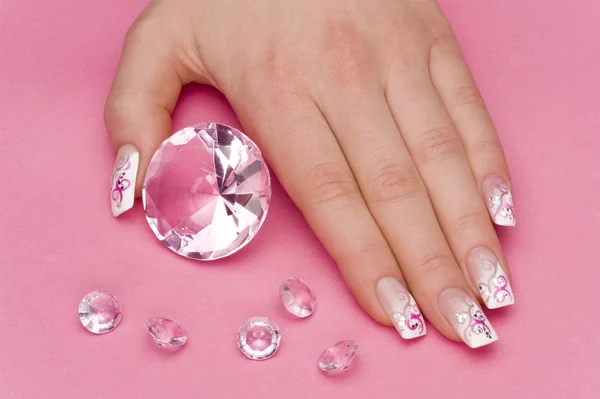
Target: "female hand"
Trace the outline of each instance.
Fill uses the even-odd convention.
[[[393,324],[404,339],[426,334],[422,313],[443,334],[475,348],[495,341],[498,337],[476,302],[480,299],[490,309],[514,303],[507,266],[492,223],[514,225],[508,168],[498,138],[452,32],[435,0],[260,0],[155,0],[139,17],[127,33],[122,58],[106,106],[106,123],[116,149],[139,151],[138,194],[148,162],[158,146],[171,132],[171,115],[183,85],[192,82],[209,83],[225,94],[237,113],[246,133],[260,146],[276,175],[338,265],[348,286],[364,310],[381,324]],[[133,205],[133,194],[124,198],[119,213]]]

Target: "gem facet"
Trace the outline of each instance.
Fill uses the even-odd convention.
[[[238,346],[244,355],[253,360],[264,360],[274,355],[278,348],[280,343],[281,337],[278,326],[268,318],[259,316],[250,318],[239,328],[237,336]]]
[[[183,328],[170,319],[160,318],[150,318],[147,323],[147,327],[148,331],[154,340],[159,346],[166,347],[176,347],[183,346],[187,341],[187,337]]]
[[[350,365],[356,354],[358,347],[355,341],[351,340],[344,341],[340,341],[326,349],[320,356],[318,360],[318,365],[321,370],[326,372],[333,371],[342,371],[347,369]]]
[[[286,309],[291,313],[298,317],[302,318],[307,317],[313,314],[316,308],[316,299],[309,286],[302,280],[295,277],[287,279],[280,284],[280,297]]]
[[[83,297],[79,305],[79,318],[83,326],[89,331],[95,334],[104,334],[109,332],[116,328],[120,322],[122,314],[122,308],[115,296],[107,292],[97,291],[92,291]]]
[[[270,178],[268,169],[257,146],[240,131],[226,125],[214,123],[203,123],[182,129],[163,142],[154,155],[148,167],[142,194],[146,218],[155,235],[170,249],[180,255],[199,260],[212,260],[230,255],[244,246],[256,235],[267,214],[271,193]]]

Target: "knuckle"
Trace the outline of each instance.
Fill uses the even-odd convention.
[[[449,158],[453,158],[462,154],[464,151],[461,140],[460,140],[451,127],[438,127],[426,130],[420,134],[420,143],[417,155],[416,157],[418,162],[422,164],[427,164]]]
[[[446,29],[442,29],[441,31],[437,30],[433,30],[433,38],[431,42],[430,49],[430,54],[435,55],[461,54],[460,49],[456,40],[451,31],[446,31]]]
[[[483,99],[477,87],[473,84],[467,84],[456,87],[451,95],[450,106],[454,108],[460,108],[465,107],[481,109],[485,109],[485,104]]]
[[[374,203],[397,202],[401,202],[417,196],[422,187],[422,183],[415,169],[401,164],[390,164],[378,169],[378,170],[371,180],[371,193],[369,193]]]
[[[358,86],[363,87],[369,75],[368,72],[371,67],[371,61],[367,54],[367,50],[362,39],[360,32],[353,22],[337,18],[331,18],[326,21],[323,29],[322,48],[327,55],[324,59],[327,65],[328,78],[331,78],[339,87],[354,87]]]
[[[351,172],[346,170],[342,166],[331,163],[321,163],[311,169],[305,176],[308,192],[310,204],[322,204],[343,201],[358,194],[358,190]]]
[[[504,157],[504,152],[500,142],[497,138],[490,138],[488,139],[484,139],[476,140],[471,146],[470,150],[473,154],[478,155],[483,155],[484,157],[499,156],[502,160]]]
[[[136,105],[141,100],[139,95],[132,92],[120,91],[112,91],[107,99],[104,109],[104,118],[106,126],[110,130],[117,128],[129,122],[135,110]]]
[[[260,94],[272,106],[276,106],[282,103],[294,102],[299,94],[303,92],[304,78],[301,72],[301,68],[296,55],[290,51],[279,51],[272,49],[266,51],[265,57],[250,70],[253,77],[248,76],[250,82],[254,81],[256,82],[253,86],[253,91]]]
[[[480,231],[486,227],[484,227],[489,221],[489,217],[486,213],[474,211],[466,211],[458,216],[453,223],[453,231],[456,233],[464,233],[468,231]]]
[[[433,254],[426,257],[419,263],[418,267],[421,272],[428,273],[435,272],[441,269],[448,267],[454,263],[454,259],[449,255],[437,254]]]
[[[134,46],[139,44],[145,42],[148,38],[155,30],[155,25],[151,19],[142,14],[133,23],[128,29],[125,36],[125,46],[129,45]]]

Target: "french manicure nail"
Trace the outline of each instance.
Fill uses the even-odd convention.
[[[446,289],[440,296],[439,301],[440,311],[462,340],[471,348],[477,348],[489,344],[498,340],[498,337],[491,324],[477,304],[462,290],[455,288]]]
[[[514,304],[514,295],[506,274],[502,266],[492,251],[484,247],[479,247],[474,249],[468,254],[466,262],[467,270],[472,281],[477,287],[480,293],[481,297],[487,308],[492,309],[508,306]]]
[[[505,181],[502,178],[492,175],[485,178],[482,185],[482,190],[487,202],[489,212],[494,223],[501,226],[515,226],[516,222],[512,197],[512,195]]]
[[[135,194],[136,181],[139,164],[139,153],[136,147],[130,144],[126,144],[118,149],[112,176],[111,195],[111,206],[112,214],[116,217],[133,207]]]
[[[411,339],[426,335],[426,328],[423,316],[414,299],[405,287],[399,281],[392,277],[384,277],[377,282],[376,287],[376,291],[379,302],[394,325],[400,336],[404,339]]]

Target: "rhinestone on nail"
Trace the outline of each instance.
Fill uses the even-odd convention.
[[[316,308],[316,299],[309,286],[302,280],[295,277],[287,279],[280,284],[280,297],[286,309],[295,316],[302,318],[307,317],[313,314]]]
[[[469,318],[468,314],[464,313],[457,313],[456,316],[458,323],[463,324],[461,323],[465,323],[468,319]]]
[[[157,344],[162,347],[171,347],[171,348],[183,346],[187,341],[187,335],[181,326],[170,319],[162,318],[152,318],[148,320],[146,327],[149,333]]]
[[[266,317],[257,316],[249,319],[238,328],[237,338],[238,346],[244,355],[253,360],[264,360],[269,358],[274,355],[280,345],[281,335],[278,326]]]
[[[109,332],[116,328],[120,322],[122,315],[122,309],[120,304],[116,297],[110,293],[99,291],[92,291],[83,297],[79,305],[79,319],[83,326],[89,331],[95,334],[104,334]]]
[[[355,341],[351,340],[347,340],[345,341],[340,341],[326,349],[320,356],[318,360],[318,365],[321,370],[325,372],[340,371],[346,370],[350,365],[356,354],[358,347]]]

